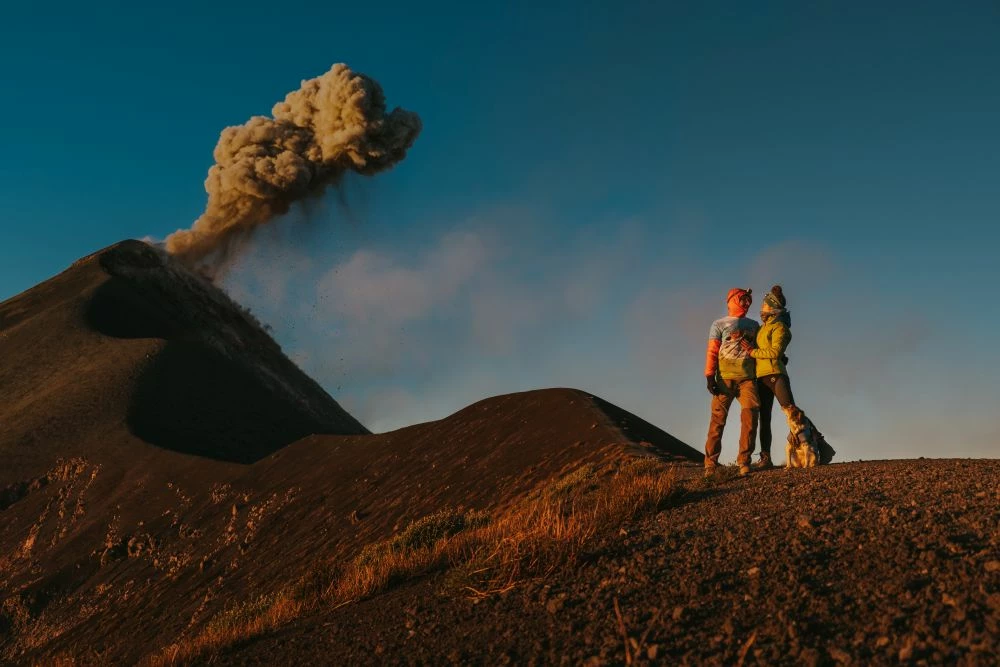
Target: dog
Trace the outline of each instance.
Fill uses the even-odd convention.
[[[811,444],[818,457],[817,464],[824,465],[831,463],[836,454],[835,450],[828,442],[812,421],[802,413],[801,409],[795,408],[798,412],[795,419],[797,424],[796,428],[798,437],[797,441],[805,439]]]
[[[820,449],[817,441],[822,437],[808,418],[801,409],[795,406],[790,406],[784,410],[790,430],[786,445],[786,468],[808,468],[816,466],[820,459]]]

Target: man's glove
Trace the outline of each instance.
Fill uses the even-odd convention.
[[[719,390],[717,382],[715,376],[706,376],[707,384],[707,388],[708,392],[714,396],[718,394]]]

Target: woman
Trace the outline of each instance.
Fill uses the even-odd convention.
[[[775,397],[784,411],[795,405],[785,364],[788,360],[784,353],[791,340],[790,323],[790,314],[785,308],[786,300],[780,285],[775,285],[763,299],[760,312],[762,323],[756,338],[756,349],[750,350],[750,354],[756,361],[756,372],[760,405],[759,429],[761,449],[760,460],[753,467],[764,469],[773,467],[771,456],[772,433],[771,428],[771,414]]]

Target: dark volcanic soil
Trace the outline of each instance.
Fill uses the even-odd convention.
[[[511,593],[474,603],[448,591],[441,576],[416,582],[354,606],[318,613],[212,661],[224,664],[472,663],[477,664],[625,664],[625,631],[630,641],[628,653],[635,661],[675,664],[997,664],[1000,604],[1000,461],[922,460],[845,464],[807,470],[762,472],[712,486],[695,483],[684,503],[600,538],[578,564],[540,581],[528,581]]]

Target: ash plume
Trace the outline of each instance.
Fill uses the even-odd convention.
[[[190,229],[177,231],[165,240],[167,251],[182,261],[215,278],[258,228],[287,211],[292,203],[336,185],[348,171],[370,175],[389,169],[404,158],[423,126],[417,114],[397,107],[387,114],[384,94],[378,82],[339,63],[324,75],[302,82],[302,86],[273,107],[272,117],[255,116],[242,125],[223,129],[214,153],[215,163],[209,170],[205,183],[208,199],[206,209]]]

